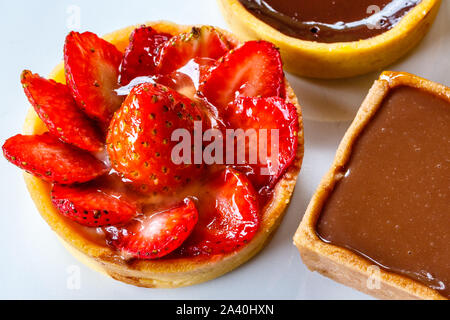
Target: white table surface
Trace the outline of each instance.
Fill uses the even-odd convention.
[[[0,156],[0,206],[1,210],[0,237],[0,299],[244,299],[366,299],[371,297],[307,270],[292,242],[292,238],[312,194],[331,163],[338,144],[356,111],[379,72],[371,74],[353,79],[337,81],[309,80],[288,76],[303,107],[306,145],[304,162],[290,206],[282,223],[269,245],[252,260],[236,270],[212,281],[191,287],[175,289],[149,289],[133,287],[103,276],[82,265],[66,251],[38,213],[27,191],[20,171]],[[129,25],[147,21],[165,19],[184,24],[209,24],[227,28],[215,2],[211,0],[130,0],[126,1],[110,0],[94,1],[80,0],[38,1],[18,0],[12,1],[0,0],[0,37],[1,41],[0,62],[0,90],[2,99],[0,109],[0,142],[21,131],[28,104],[19,82],[20,71],[26,68],[45,76],[62,58],[62,50],[65,36],[78,22],[70,13],[80,11],[80,30],[88,30],[101,35]],[[410,72],[450,86],[450,1],[444,0],[436,22],[427,37],[411,54],[387,69]],[[78,269],[80,278],[79,287],[69,283]]]

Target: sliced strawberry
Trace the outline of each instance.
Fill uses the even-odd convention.
[[[208,58],[194,58],[189,61],[185,66],[177,71],[167,74],[161,74],[154,77],[154,79],[156,82],[171,88],[180,93],[194,100],[198,88],[200,83],[204,81],[209,69],[215,62],[215,60]]]
[[[210,69],[205,81],[200,86],[200,90],[207,99],[211,103],[219,108],[225,108],[227,104],[239,96],[258,97],[285,96],[284,79],[281,57],[278,50],[271,43],[263,41],[250,41],[229,52],[215,63],[217,64]]]
[[[248,179],[243,174],[233,169],[229,168],[220,172],[212,179],[207,182],[203,189],[202,193],[198,196],[199,200],[197,207],[199,212],[199,220],[192,234],[179,250],[178,253],[185,256],[193,256],[201,254],[218,254],[231,252],[248,243],[254,237],[259,225],[259,215],[257,197],[256,193]]]
[[[46,181],[67,184],[79,183],[91,180],[107,172],[107,168],[102,163],[89,153],[64,143],[49,133],[41,135],[33,135],[29,136],[21,135],[17,135],[8,139],[3,146],[3,152],[6,159],[17,166],[36,176],[41,178]]]
[[[214,59],[218,59],[230,50],[230,45],[220,32],[210,26],[204,26],[200,27],[193,27],[191,32],[180,34],[172,38],[163,45],[162,46],[157,56],[156,63],[159,73],[163,74],[167,74],[177,70],[187,64],[191,59],[203,57]]]
[[[155,57],[160,46],[172,37],[170,34],[156,32],[153,28],[144,26],[134,30],[130,37],[130,42],[126,50],[121,64],[120,81],[120,85],[125,85],[138,76],[150,76],[155,74]]]
[[[166,75],[159,75],[154,78],[156,82],[172,89],[188,97],[193,98],[196,93],[196,88],[192,78],[184,73],[178,72],[174,72]]]
[[[74,221],[82,225],[90,227],[97,227],[113,225],[125,223],[141,212],[140,205],[126,194],[121,192],[97,187],[93,185],[71,186],[54,185],[52,192],[52,201],[61,214]]]
[[[167,210],[144,215],[134,219],[127,225],[123,227],[111,227],[105,228],[109,238],[110,244],[117,248],[127,255],[141,259],[154,259],[162,257],[168,254],[179,247],[191,233],[198,220],[198,214],[195,206],[192,200],[186,198],[183,203]]]
[[[66,38],[64,53],[66,80],[79,107],[90,117],[101,122],[105,128],[108,124],[113,114],[120,106],[123,99],[116,94],[114,90],[118,85],[119,68],[122,58],[122,53],[113,45],[90,32],[79,33],[77,32],[71,32]]]
[[[95,126],[93,122],[84,115],[77,106],[67,86],[41,77],[36,74],[32,74],[29,70],[22,71],[21,82],[25,92],[30,102],[41,119],[46,125],[50,132],[64,141],[86,150],[94,152],[101,150],[103,146],[101,135]]]
[[[261,192],[266,191],[273,187],[280,177],[290,165],[294,159],[297,151],[299,126],[297,110],[295,106],[278,97],[262,98],[254,98],[240,97],[226,107],[223,117],[226,127],[230,129],[241,129],[250,133],[249,129],[254,129],[256,134],[254,143],[247,139],[244,146],[244,139],[239,140],[230,135],[225,137],[235,141],[234,160],[234,167],[245,173],[249,177],[256,189]],[[238,160],[239,153],[244,162]],[[272,140],[272,135],[277,140]],[[233,154],[228,156],[232,158]]]
[[[200,85],[200,84],[204,83],[209,75],[210,69],[214,67],[215,67],[216,63],[217,60],[215,60],[207,58],[196,58],[193,60],[196,64],[197,63],[199,71],[198,72],[198,82],[197,86],[199,89]]]
[[[107,138],[107,148],[110,158],[113,167],[125,177],[140,185],[141,191],[171,191],[188,182],[194,177],[201,173],[203,168],[199,165],[194,164],[193,157],[191,150],[192,140],[187,141],[189,154],[181,152],[175,155],[187,156],[186,161],[179,162],[172,160],[172,152],[179,142],[171,140],[174,130],[185,129],[193,138],[194,120],[202,121],[203,115],[197,104],[173,90],[157,84],[143,83],[133,88],[118,112],[114,115]]]

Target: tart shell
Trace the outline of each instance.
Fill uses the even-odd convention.
[[[427,32],[435,19],[442,0],[423,0],[406,15],[402,18],[400,22],[391,29],[377,36],[367,39],[349,42],[323,43],[303,40],[285,35],[259,19],[249,12],[245,8],[238,0],[217,0],[226,22],[232,30],[241,40],[262,39],[274,43],[280,50],[287,71],[301,76],[328,79],[344,78],[363,74],[380,69],[396,61],[417,45]]]
[[[407,73],[395,72],[382,72],[379,79],[375,82],[361,106],[354,120],[341,141],[331,168],[323,178],[319,186],[311,200],[299,227],[294,237],[294,244],[298,247],[303,261],[311,271],[316,271],[336,281],[378,298],[385,299],[447,299],[438,292],[410,278],[380,268],[378,275],[373,272],[373,263],[359,255],[347,249],[324,242],[316,234],[316,224],[319,218],[324,204],[342,174],[339,169],[344,167],[351,156],[352,146],[382,104],[383,100],[392,89],[399,86],[408,86],[423,90],[450,102],[450,88]],[[379,280],[380,284],[379,288],[370,289],[367,283],[372,280]]]
[[[298,148],[295,160],[274,188],[273,197],[261,211],[262,218],[260,227],[252,240],[245,246],[238,250],[228,254],[182,258],[151,260],[135,260],[128,262],[124,260],[108,246],[98,244],[82,235],[78,226],[61,215],[53,205],[51,201],[49,184],[29,174],[24,173],[25,181],[30,194],[41,215],[53,230],[66,248],[80,261],[93,269],[120,281],[142,287],[169,288],[193,285],[216,278],[232,270],[250,259],[265,246],[273,232],[281,222],[284,212],[290,201],[302,163],[304,148],[301,108],[292,89],[286,80],[287,100],[296,106],[299,117]],[[104,39],[112,43],[123,52],[128,45],[131,32],[141,25],[134,25],[105,35]],[[47,130],[44,124],[38,117],[33,108],[29,108],[24,127],[24,134],[39,134]],[[165,21],[160,21],[145,24],[161,32],[176,34],[190,31],[193,26],[184,26]],[[48,77],[65,84],[64,67],[62,62],[53,71]],[[235,37],[228,32],[221,30],[227,39],[235,45],[239,43]]]

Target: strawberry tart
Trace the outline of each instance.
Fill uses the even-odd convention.
[[[303,157],[303,135],[301,111],[294,93],[285,79],[279,52],[272,44],[264,41],[239,42],[228,32],[209,26],[180,26],[166,21],[125,28],[101,38],[90,32],[69,32],[64,45],[64,62],[56,68],[48,79],[27,70],[22,72],[21,83],[32,107],[27,115],[24,132],[8,139],[3,146],[4,156],[12,163],[24,170],[27,187],[40,213],[69,251],[86,264],[120,281],[143,287],[181,287],[207,281],[230,271],[254,256],[266,243],[280,222],[292,195]]]

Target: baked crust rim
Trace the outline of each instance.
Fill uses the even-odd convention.
[[[382,68],[398,59],[416,46],[425,35],[435,19],[442,0],[424,0],[405,15],[397,25],[381,34],[371,38],[356,41],[329,43],[323,43],[298,39],[284,34],[262,21],[246,10],[239,0],[217,0],[224,17],[231,29],[243,40],[256,39],[262,39],[272,42],[280,48],[285,64],[285,70],[301,76],[328,79],[345,78],[364,74]]]
[[[56,234],[66,248],[79,260],[90,267],[123,282],[144,287],[178,287],[192,285],[213,279],[230,271],[247,261],[263,248],[282,219],[284,212],[290,201],[302,163],[304,149],[303,130],[301,108],[292,89],[285,79],[287,100],[296,106],[299,117],[298,148],[295,160],[275,187],[273,198],[262,211],[263,218],[260,227],[255,236],[246,246],[237,251],[224,255],[217,255],[206,258],[202,257],[154,260],[138,260],[130,264],[117,257],[109,247],[97,244],[81,235],[73,224],[56,211],[51,201],[49,184],[34,176],[24,173],[25,182],[31,196],[40,214]],[[104,39],[114,44],[123,52],[129,41],[129,36],[133,30],[144,24],[138,24],[127,27],[105,35]],[[23,134],[38,134],[48,131],[31,106],[26,116]],[[191,31],[192,26],[180,25],[166,21],[144,23],[160,31],[174,34]],[[65,83],[63,63],[59,63],[51,73],[49,77],[55,81]],[[232,44],[240,43],[231,33],[219,29]]]
[[[380,268],[379,279],[381,283],[381,289],[369,289],[366,283],[370,277],[374,277],[373,269],[371,268],[374,264],[367,259],[345,248],[330,244],[321,240],[316,233],[316,224],[320,216],[323,206],[343,172],[341,171],[345,166],[352,152],[352,147],[365,127],[372,119],[390,90],[400,86],[407,86],[423,90],[446,100],[450,103],[450,88],[423,78],[404,72],[398,72],[384,71],[373,85],[357,113],[354,120],[346,132],[338,148],[332,165],[321,181],[309,204],[300,224],[294,236],[294,244],[298,247],[303,261],[311,271],[316,271],[336,281],[378,298],[387,299],[425,299],[444,300],[448,299],[438,292],[413,279]]]

